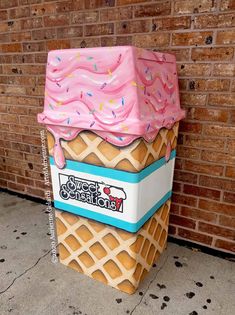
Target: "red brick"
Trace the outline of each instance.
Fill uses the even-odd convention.
[[[109,36],[105,37],[101,37],[101,45],[102,47],[109,46],[119,46],[128,45],[132,45],[132,37],[130,36],[118,36],[112,37]]]
[[[206,104],[206,100],[207,96],[206,94],[201,94],[189,93],[181,92],[180,95],[181,105],[199,106],[202,106]]]
[[[235,193],[228,192],[224,192],[223,199],[224,202],[235,204]]]
[[[29,186],[33,186],[34,185],[34,181],[33,180],[28,178],[22,177],[17,176],[17,183]]]
[[[198,233],[193,231],[180,228],[178,230],[178,234],[180,237],[194,241],[197,243],[201,243],[209,245],[211,245],[212,241],[212,237],[204,234]]]
[[[235,178],[235,167],[227,166],[226,169],[225,176],[233,178]]]
[[[189,82],[189,87],[191,90],[200,91],[228,91],[230,86],[230,80],[226,79],[194,79]]]
[[[41,198],[42,199],[46,198],[45,197],[45,193],[44,190],[36,188],[30,187],[26,186],[28,187],[25,187],[25,191],[27,195],[29,195]]]
[[[210,224],[208,224],[203,222],[199,222],[199,227],[198,225],[199,231],[205,232],[209,234],[224,237],[233,240],[235,240],[235,230],[228,229],[218,226]]]
[[[186,206],[181,206],[181,209],[180,214],[183,216],[191,218],[202,221],[210,222],[214,222],[215,223],[217,219],[217,215],[213,213],[197,209],[193,208],[185,207]]]
[[[203,150],[201,154],[201,159],[205,161],[215,162],[219,163],[223,162],[225,164],[229,164],[234,165],[234,157],[230,155],[232,154],[217,152],[209,151],[205,151]]]
[[[176,192],[181,192],[182,190],[182,183],[179,183],[174,181],[173,184],[173,191]],[[171,209],[172,211],[172,206]]]
[[[0,172],[0,178],[8,181],[15,181],[15,175],[10,174],[5,172]]]
[[[210,94],[209,96],[208,103],[209,105],[216,106],[234,106],[235,102],[235,93],[234,95],[232,94]]]
[[[220,200],[220,191],[212,189],[206,188],[190,185],[184,185],[183,192],[190,195],[197,196],[205,198],[208,198],[214,200]]]
[[[107,6],[113,7],[115,4],[115,0],[88,0],[90,1],[85,1],[85,9],[91,9],[105,7],[109,7]],[[122,3],[118,3],[121,1],[125,1],[126,0],[118,0],[119,2],[116,4],[120,4]],[[133,2],[138,1],[136,0]],[[126,1],[128,2],[127,0]]]
[[[41,42],[43,41],[39,42],[25,42],[21,45],[23,45],[23,51],[25,52],[29,52],[44,51],[45,49],[45,42]]]
[[[140,33],[142,33],[149,32],[151,28],[151,21],[149,20],[136,20],[134,21],[125,21],[116,23],[116,33],[119,34]]]
[[[86,37],[85,38],[73,39],[71,39],[71,48],[77,48],[79,47],[84,48],[100,46],[100,42],[101,40],[100,38],[90,37],[92,38]]]
[[[220,203],[219,203],[216,201],[215,201],[200,199],[199,202],[199,208],[204,210],[209,211],[226,215],[230,215],[233,216],[235,212],[235,206],[230,204]]]
[[[161,51],[170,53],[175,55],[177,61],[188,61],[189,59],[190,52],[189,48],[185,49],[187,48],[174,48],[176,47],[168,48],[169,47],[161,48],[159,46],[158,50],[159,52]]]
[[[120,7],[118,8],[104,9],[100,11],[100,21],[104,22],[118,20],[122,20],[131,19],[132,17],[132,7]],[[87,23],[89,23],[88,20]]]
[[[67,12],[75,10],[80,10],[84,9],[84,1],[82,0],[77,0],[75,1],[71,0],[67,1],[69,0],[65,1],[61,1],[56,3],[56,11],[59,12]]]
[[[235,217],[220,215],[219,218],[219,223],[220,225],[229,227],[235,229]]]
[[[178,145],[177,150],[177,156],[182,158],[186,158],[190,159],[190,158],[194,160],[197,159],[199,159],[200,155],[200,150],[192,148],[186,147],[187,146]]]
[[[172,197],[172,202],[179,204],[186,205],[193,207],[196,207],[197,201],[198,200],[194,197],[193,197],[186,195],[178,194],[174,193]]]
[[[208,15],[203,15],[195,16],[194,19],[194,28],[201,28],[199,29],[208,28],[213,28],[230,27],[235,25],[234,16],[233,14],[206,14]]]
[[[191,25],[191,18],[188,16],[182,16],[180,17],[161,18],[157,18],[153,20],[153,23],[157,25],[156,26],[157,30],[176,30],[189,29]]]
[[[196,13],[209,12],[213,10],[214,8],[214,1],[210,0],[205,0],[201,1],[197,0],[176,0],[174,5],[174,9],[175,13],[179,14],[192,13]]]
[[[178,73],[179,76],[186,76],[190,77],[197,76],[209,76],[211,73],[211,64],[203,64],[199,63],[195,64],[191,64],[187,63],[183,64],[182,63],[177,65]]]
[[[199,45],[204,45],[207,43],[207,39],[208,37],[212,37],[213,33],[211,32],[193,32],[192,31],[183,33],[182,32],[178,33],[173,33],[172,36],[172,45],[175,46],[180,46]]]
[[[112,23],[107,23],[105,24],[96,24],[86,25],[85,28],[85,35],[87,36],[104,35],[109,35],[114,33],[114,24]]]
[[[217,33],[216,44],[220,45],[227,44],[231,44],[235,43],[235,31],[233,30],[228,30],[224,31],[220,31]]]
[[[59,15],[54,15],[46,16],[43,18],[45,27],[49,27],[62,26],[67,26],[69,23],[69,16],[65,14],[61,14]]]
[[[174,175],[174,180],[184,182],[196,184],[197,183],[197,179],[199,177],[195,174],[187,172],[179,171],[180,170],[175,170]]]
[[[169,42],[169,34],[165,33],[157,33],[157,32],[153,34],[138,35],[134,35],[133,38],[133,44],[138,47],[151,48],[155,48],[161,46],[167,46]]]
[[[70,47],[70,41],[66,39],[64,40],[53,40],[47,41],[46,46],[47,44],[47,50],[65,49],[71,48]]]
[[[43,22],[41,17],[37,17],[39,18],[24,19],[20,20],[20,26],[22,30],[25,29],[30,29],[39,28],[43,26]]]
[[[229,180],[224,179],[216,177],[212,177],[201,175],[199,179],[199,184],[203,186],[216,188],[222,190],[222,189],[230,191],[235,191],[235,181]]]
[[[166,15],[170,14],[171,9],[171,5],[170,1],[166,1],[162,3],[149,4],[145,5],[138,5],[134,7],[134,16],[137,17],[150,17]]]
[[[23,185],[18,183],[8,182],[7,181],[7,186],[9,190],[11,190],[23,193],[25,192],[25,188],[27,188]]]
[[[184,144],[188,146],[190,146],[198,148],[215,148],[219,150],[223,150],[224,148],[224,140],[211,138],[203,136],[198,135],[186,135],[184,140]]]
[[[60,38],[62,38],[79,37],[83,35],[83,30],[82,26],[76,26],[78,27],[74,27],[58,28],[57,31],[57,36],[58,40]]]
[[[23,169],[19,167],[11,166],[7,166],[6,171],[7,169],[7,172],[18,175],[24,176],[25,174],[25,173],[24,169]]]
[[[229,112],[224,110],[211,109],[201,108],[190,108],[188,111],[187,118],[190,119],[202,121],[206,121],[223,122],[228,122],[229,118]]]
[[[196,225],[196,222],[195,221],[191,219],[185,218],[182,217],[177,215],[172,215],[171,213],[170,218],[170,224],[172,224],[181,226],[191,229],[195,229]]]
[[[180,124],[180,132],[194,133],[198,134],[201,133],[202,129],[202,125],[198,123],[191,123],[184,121],[183,120]]]
[[[34,16],[41,16],[45,14],[48,15],[52,15],[50,14],[56,13],[56,7],[54,3],[44,3],[42,4],[32,5],[31,8],[31,15]]]
[[[234,54],[234,49],[231,47],[213,47],[209,48],[193,48],[192,51],[192,60],[195,61],[217,61],[224,60],[224,61],[232,59]]]
[[[205,173],[205,174],[221,176],[223,173],[223,171],[224,167],[219,165],[213,165],[201,162],[198,162],[185,160],[184,167],[185,170],[192,171],[196,173]]]
[[[23,6],[25,7],[19,7],[12,9],[9,10],[9,19],[14,19],[18,18],[29,17],[30,15],[30,9],[31,8]]]
[[[222,11],[231,10],[235,10],[235,5],[234,0],[224,0],[220,2],[220,8]]]
[[[97,11],[89,11],[87,12],[71,12],[71,23],[74,24],[92,23],[98,22],[99,18],[99,12]],[[111,9],[110,13],[111,11],[114,15],[114,9]],[[105,10],[103,10],[100,12],[101,16],[104,11]]]
[[[8,19],[8,17],[7,10],[1,10],[0,13],[0,20],[3,21]]]
[[[1,0],[0,3],[0,9],[5,9],[13,7],[16,7],[18,4],[18,0]]]
[[[20,52],[22,51],[22,47],[20,43],[13,43],[9,44],[1,44],[0,47],[0,51],[7,53],[10,52]]]
[[[210,124],[203,126],[203,132],[205,135],[223,137],[231,137],[231,138],[235,137],[235,127],[232,127],[220,125],[208,125]]]
[[[226,250],[231,252],[235,252],[235,242],[231,242],[224,240],[222,240],[218,239],[217,241],[216,239],[215,246],[216,247],[220,249]]]
[[[56,38],[56,30],[54,29],[42,29],[38,30],[33,30],[32,33],[32,37],[34,40],[38,40],[49,39]]]
[[[235,65],[234,63],[226,64],[220,63],[222,64],[216,64],[214,65],[213,74],[216,76],[225,76],[234,77],[235,75]]]

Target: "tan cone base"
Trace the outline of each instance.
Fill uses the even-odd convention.
[[[179,124],[177,121],[171,130],[162,128],[152,143],[147,142],[141,138],[137,139],[129,145],[125,147],[118,147],[107,142],[103,139],[92,132],[86,131],[79,133],[75,139],[71,141],[61,141],[61,145],[66,159],[68,159],[105,167],[118,169],[131,172],[138,172],[140,171],[157,160],[165,156],[167,144],[170,141],[172,149],[176,148]],[[52,155],[54,143],[54,137],[48,131],[48,144],[49,154]]]
[[[120,229],[79,216],[67,212],[55,210],[60,259],[61,263],[104,283],[130,294],[134,293],[154,262],[156,261],[164,249],[167,241],[170,202],[170,198],[144,225],[137,233],[130,233]]]

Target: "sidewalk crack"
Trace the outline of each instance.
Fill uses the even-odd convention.
[[[168,254],[166,258],[165,259],[165,260],[160,268],[156,273],[152,280],[149,283],[147,287],[147,288],[144,293],[141,297],[141,298],[137,304],[136,304],[132,310],[131,309],[130,315],[132,315],[138,307],[142,302],[148,291],[151,285],[155,280],[156,279],[158,274],[164,267],[168,259],[169,255]]]
[[[20,278],[24,275],[29,271],[33,269],[40,261],[42,259],[46,256],[51,252],[51,249],[47,251],[43,256],[39,257],[37,261],[30,267],[28,268],[23,272],[12,280],[12,281],[7,288],[2,291],[0,291],[0,295],[4,294],[6,292],[12,287],[16,280]]]

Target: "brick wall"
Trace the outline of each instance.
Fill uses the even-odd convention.
[[[234,62],[235,24],[235,0],[189,0],[159,1],[123,0],[52,1],[42,0],[0,0],[0,176],[0,186],[17,192],[42,198],[44,186],[40,158],[40,145],[39,132],[41,128],[36,121],[36,114],[42,110],[46,59],[48,50],[65,48],[132,44],[141,47],[174,53],[177,58],[180,81],[181,103],[188,113],[186,120],[181,123],[176,166],[170,231],[171,235],[225,251],[235,251],[235,106],[235,66]]]

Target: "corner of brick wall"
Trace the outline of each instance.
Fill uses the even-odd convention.
[[[187,110],[187,118],[181,123],[175,174],[173,202],[170,220],[170,234],[177,238],[188,240],[227,252],[235,252],[235,83],[235,60],[234,56],[235,30],[235,2],[231,0],[207,0],[203,1],[193,0],[157,1],[125,0],[56,1],[44,0],[0,0],[0,183],[0,187],[40,198],[44,198],[44,186],[40,153],[41,149],[39,133],[41,129],[36,120],[36,114],[42,111],[44,87],[45,65],[48,50],[63,48],[121,45],[132,45],[174,53],[177,59],[182,107]]]

